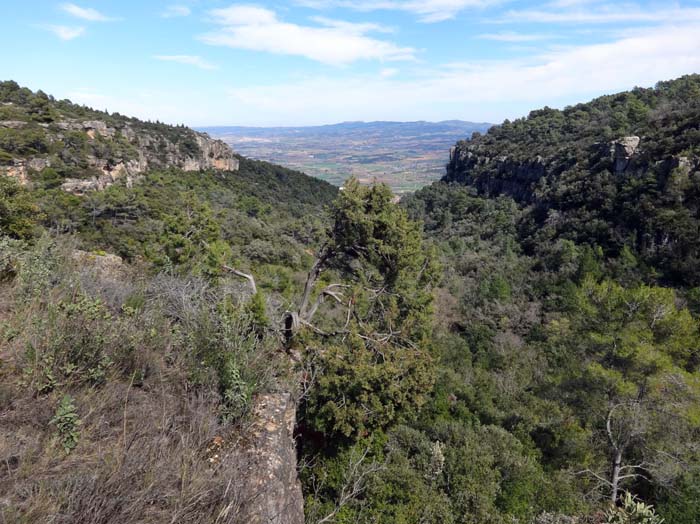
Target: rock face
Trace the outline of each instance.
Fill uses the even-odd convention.
[[[636,154],[641,141],[639,137],[635,136],[628,136],[615,141],[611,144],[610,151],[611,156],[614,166],[614,172],[618,175],[623,174],[627,169],[633,156]]]
[[[222,462],[222,472],[226,471],[227,464],[245,465],[245,471],[237,473],[234,480],[237,485],[239,504],[238,514],[242,522],[250,524],[304,524],[303,497],[296,469],[297,461],[294,429],[296,422],[296,404],[290,392],[279,391],[262,395],[257,399],[252,418],[252,423],[243,440],[230,443],[231,450]]]
[[[40,126],[48,144],[57,144],[57,153],[13,159],[11,165],[0,165],[0,174],[16,177],[22,184],[27,183],[29,171],[38,171],[55,165],[74,166],[87,176],[66,179],[62,185],[64,190],[78,194],[104,189],[123,177],[129,185],[141,174],[149,170],[163,168],[177,168],[186,171],[197,171],[211,169],[226,171],[238,170],[239,163],[230,147],[222,141],[213,139],[207,135],[182,127],[174,127],[157,124],[132,123],[126,122],[112,125],[100,120],[67,120]],[[76,138],[85,140],[78,155],[68,153],[63,144]],[[19,131],[30,124],[20,121],[1,121],[0,127]]]
[[[491,156],[485,152],[480,145],[474,145],[467,142],[461,142],[450,150],[450,160],[447,166],[447,173],[443,180],[450,182],[458,182],[473,185],[482,193],[491,195],[508,194],[519,200],[528,201],[531,197],[531,189],[537,181],[547,175],[547,164],[544,158],[535,153],[532,158],[522,161],[515,160],[506,155]]]
[[[524,203],[535,203],[543,188],[556,186],[560,177],[565,176],[573,167],[612,175],[617,183],[623,183],[625,178],[639,176],[652,169],[660,180],[666,180],[675,168],[687,173],[693,173],[699,170],[700,158],[693,156],[671,156],[660,159],[651,158],[643,146],[643,140],[637,136],[625,136],[610,142],[589,144],[585,149],[585,159],[576,159],[575,153],[563,150],[554,155],[544,157],[534,150],[529,154],[516,159],[504,154],[498,154],[498,149],[478,142],[460,142],[450,150],[450,160],[446,167],[444,181],[462,183],[475,187],[480,193],[493,196],[504,194]]]

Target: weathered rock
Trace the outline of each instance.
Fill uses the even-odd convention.
[[[76,179],[70,178],[65,180],[61,186],[65,191],[80,195],[84,194],[91,191],[101,191],[112,185],[118,180],[125,177],[127,187],[131,187],[135,179],[137,174],[145,170],[145,169],[139,161],[127,161],[126,163],[122,162],[115,165],[110,165],[105,162],[100,162],[96,167],[101,170],[103,174],[86,179]]]
[[[624,173],[627,169],[633,156],[636,154],[641,140],[636,136],[628,136],[615,141],[611,145],[610,150],[612,159],[614,166],[614,171],[617,175]]]
[[[0,166],[0,175],[12,177],[18,180],[21,185],[26,185],[28,182],[28,172],[26,164],[24,160],[14,159],[13,165],[7,166]]]
[[[82,123],[82,127],[87,133],[89,137],[94,139],[96,134],[98,134],[103,137],[109,138],[113,138],[115,134],[116,130],[114,128],[108,127],[106,123],[101,121],[94,120],[92,121],[86,121]]]
[[[243,474],[237,474],[237,492],[243,502],[239,510],[241,521],[251,524],[304,524],[303,498],[296,467],[297,463],[296,448],[293,434],[296,421],[296,403],[290,392],[272,392],[258,397],[252,418],[252,425],[246,433],[245,442],[234,443],[233,448],[222,464],[222,471],[225,472],[226,463],[238,465],[245,464],[247,469]]]
[[[196,153],[185,154],[179,144],[156,132],[126,125],[117,128],[108,126],[105,122],[94,120],[89,121],[67,121],[56,123],[59,128],[66,131],[84,131],[91,140],[96,140],[98,136],[106,140],[115,140],[118,134],[136,149],[137,158],[98,158],[92,154],[87,157],[88,166],[103,173],[86,179],[70,178],[61,185],[64,190],[77,194],[83,194],[90,191],[102,190],[124,177],[129,185],[141,174],[151,169],[168,168],[177,168],[186,171],[199,171],[209,169],[228,171],[238,170],[239,162],[228,145],[221,141],[212,139],[208,135],[185,129],[178,132],[185,134],[190,133],[196,144]]]
[[[46,158],[39,157],[35,157],[29,159],[26,164],[28,168],[36,171],[40,171],[48,167],[50,167],[51,163],[50,159]]]
[[[525,161],[518,161],[506,155],[490,156],[485,154],[480,146],[465,142],[461,142],[450,151],[450,161],[446,167],[447,172],[444,180],[452,182],[459,182],[473,185],[481,192],[494,195],[503,193],[508,194],[518,199],[528,200],[530,196],[530,189],[538,180],[546,175],[546,164],[544,158],[539,155]],[[488,169],[496,176],[481,176],[487,165],[493,166]]]
[[[114,278],[118,277],[124,272],[125,268],[122,258],[116,255],[108,253],[87,252],[80,250],[74,250],[72,254],[72,258],[78,265],[88,267],[99,273],[101,277],[105,278],[107,277]]]
[[[19,129],[25,126],[27,123],[23,121],[13,121],[9,120],[11,121],[0,121],[0,127],[8,128],[13,129]]]

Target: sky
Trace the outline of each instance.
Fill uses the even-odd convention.
[[[360,120],[433,121],[455,119],[494,123],[527,115],[529,111],[543,106],[562,107],[637,86],[650,87],[657,82],[700,71],[700,0],[547,0],[311,0],[240,2],[212,0],[114,0],[65,2],[49,0],[0,0],[0,78],[92,107],[146,119],[197,126],[230,125],[311,125]]]

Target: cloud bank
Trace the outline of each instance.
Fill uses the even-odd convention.
[[[370,32],[387,32],[386,28],[373,24],[351,23],[318,17],[313,20],[319,25],[302,25],[281,21],[273,10],[252,6],[234,5],[230,7],[209,11],[211,18],[219,27],[215,30],[199,37],[202,42],[213,45],[285,55],[299,56],[322,63],[336,66],[345,65],[361,60],[400,61],[413,60],[415,52],[412,48],[399,46],[391,42],[368,36]]]

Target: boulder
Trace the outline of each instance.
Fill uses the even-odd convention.
[[[614,171],[617,175],[624,173],[627,169],[633,156],[637,153],[641,141],[640,137],[634,136],[627,136],[619,139],[613,142],[610,147],[610,152],[614,167]]]

